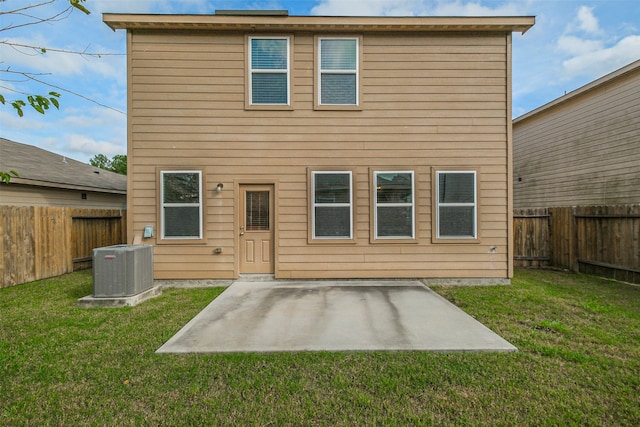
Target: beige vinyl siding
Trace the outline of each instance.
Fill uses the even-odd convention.
[[[635,70],[595,87],[546,110],[514,123],[514,201],[517,208],[547,207],[581,205],[640,203],[640,85],[640,63]]]
[[[362,87],[361,111],[314,110],[314,37],[323,33],[294,33],[292,41],[292,111],[245,110],[245,33],[132,32],[131,36],[130,72],[130,152],[130,241],[147,225],[154,225],[159,236],[157,170],[203,166],[205,240],[189,245],[160,244],[155,238],[143,242],[155,244],[155,278],[187,279],[233,278],[238,276],[237,185],[270,182],[276,184],[275,276],[284,278],[429,277],[508,278],[507,51],[507,38],[504,33],[444,33],[423,34],[363,33],[361,81]],[[474,243],[431,244],[432,167],[454,170],[470,168],[478,171],[480,241]],[[353,170],[354,208],[354,240],[347,243],[314,244],[308,240],[309,191],[308,171],[337,168]],[[388,243],[370,240],[371,170],[412,170],[415,178],[416,240],[409,243]],[[221,193],[212,191],[219,182],[225,185]],[[224,249],[221,254],[213,254],[217,247]]]
[[[91,208],[122,209],[126,207],[126,194],[113,194],[87,191],[62,189],[50,187],[40,187],[23,185],[12,182],[8,185],[2,185],[0,189],[0,205],[27,206],[47,206]],[[82,194],[86,194],[86,199],[82,199]]]

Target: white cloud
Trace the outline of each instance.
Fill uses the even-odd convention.
[[[41,129],[48,125],[41,119],[42,115],[33,110],[31,106],[28,105],[23,107],[24,115],[23,117],[19,117],[15,109],[8,103],[4,105],[0,105],[0,122],[2,125],[2,131],[3,135],[8,132],[13,131],[19,131]],[[11,101],[12,97],[7,96],[7,101]]]
[[[417,0],[353,0],[349,1],[339,0],[321,0],[319,4],[311,9],[311,15],[333,15],[356,16],[412,16],[418,14],[423,7],[423,1]]]
[[[559,37],[556,43],[557,51],[565,56],[561,62],[562,71],[561,80],[566,81],[581,76],[590,79],[596,78],[623,66],[640,58],[640,35],[629,35],[620,39],[613,34],[607,34],[601,29],[598,18],[594,14],[594,7],[582,6],[578,10],[576,16],[565,28],[564,34]],[[584,34],[584,38],[575,34]]]
[[[518,2],[505,3],[496,7],[491,7],[485,6],[479,2],[466,2],[457,0],[455,1],[439,1],[433,12],[434,15],[443,16],[512,16],[525,14],[523,8],[525,2],[517,3]]]
[[[562,62],[563,68],[565,75],[573,77],[577,75],[583,75],[592,78],[601,76],[607,73],[630,63],[636,60],[640,59],[640,35],[632,35],[624,38],[614,45],[610,47],[584,52]]]
[[[153,5],[152,1],[138,0],[133,1],[129,0],[92,0],[92,4],[90,7],[92,13],[149,13],[152,11]]]
[[[581,6],[578,11],[577,20],[579,29],[587,33],[596,34],[601,32],[599,25],[598,19],[594,16],[593,11],[594,7]]]
[[[96,140],[89,136],[77,134],[72,134],[60,142],[67,147],[64,151],[78,153],[82,158],[86,157],[90,158],[97,154],[104,154],[108,157],[112,157],[113,155],[126,153],[126,141],[119,142],[101,141]]]
[[[0,47],[0,55],[4,63],[10,64],[12,69],[19,71],[27,71],[44,74],[38,78],[46,79],[46,75],[51,74],[66,76],[93,73],[107,77],[118,73],[112,64],[116,61],[99,58],[61,52],[49,51],[41,53],[28,48],[12,47],[3,43]],[[31,39],[15,38],[5,39],[7,43],[22,45],[49,47],[50,43],[39,36],[35,35]],[[87,46],[75,45],[77,46],[64,46],[55,48],[73,51],[82,52],[86,50]]]
[[[527,2],[508,2],[492,7],[483,5],[480,1],[418,0],[320,0],[319,4],[310,10],[312,15],[349,15],[372,16],[502,16],[523,14],[523,8],[527,6]]]
[[[126,129],[126,116],[118,112],[104,108],[92,108],[88,110],[80,110],[76,108],[69,108],[64,110],[65,116],[59,123],[66,127],[79,128],[90,128],[99,126],[103,126],[113,128],[118,128]]]
[[[93,12],[104,13],[207,13],[211,8],[210,0],[178,0],[174,1],[162,0],[91,0],[92,4],[88,6]]]
[[[571,55],[583,55],[595,51],[603,49],[604,43],[598,40],[589,40],[580,38],[573,36],[566,35],[559,38],[557,44],[558,49]]]

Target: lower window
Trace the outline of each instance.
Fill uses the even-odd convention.
[[[383,171],[374,173],[375,193],[374,211],[375,235],[376,239],[414,238],[415,234],[414,211],[414,176],[413,171]]]
[[[436,171],[436,178],[436,225],[438,238],[477,238],[477,220],[476,171]]]
[[[161,227],[163,239],[202,239],[202,188],[201,171],[161,171]]]
[[[351,239],[353,235],[352,190],[352,177],[351,172],[335,171],[313,171],[312,175],[312,226],[314,239]]]

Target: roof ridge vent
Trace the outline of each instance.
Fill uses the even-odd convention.
[[[232,16],[288,16],[288,10],[215,10],[215,15]]]

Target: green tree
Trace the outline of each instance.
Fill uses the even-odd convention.
[[[111,166],[109,158],[106,155],[102,154],[98,154],[89,160],[89,162],[92,166],[100,168],[106,170],[110,170]]]
[[[10,170],[9,172],[0,171],[0,182],[10,183],[11,178],[12,176],[19,177],[18,173],[14,170]]]
[[[113,156],[112,160],[103,154],[98,154],[89,160],[89,162],[92,166],[96,167],[123,175],[127,175],[127,156],[120,154]]]
[[[127,175],[127,157],[126,155],[118,154],[113,157],[111,161],[112,170],[118,174]]]

